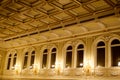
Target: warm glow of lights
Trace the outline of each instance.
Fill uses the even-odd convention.
[[[83,63],[80,63],[81,68],[83,65]]]
[[[33,67],[33,72],[36,74],[38,74],[39,70],[38,69],[38,64],[33,64],[32,69]]]
[[[46,69],[46,67],[43,67],[43,69]]]
[[[10,68],[13,70],[16,68],[14,67]]]
[[[97,68],[100,68],[102,66],[98,65]]]
[[[120,67],[120,62],[118,62],[118,66]]]
[[[70,67],[71,66],[67,66],[68,70]]]
[[[29,69],[32,69],[33,67],[34,66],[29,66]]]
[[[92,60],[88,60],[84,62],[84,65],[82,73],[83,71],[85,75],[90,75],[94,74],[94,65]],[[98,65],[98,67],[99,67],[99,66]]]
[[[52,65],[52,68],[56,67],[54,66],[56,65]]]
[[[20,72],[20,65],[16,64],[14,68],[15,68],[16,74],[19,74]]]
[[[56,62],[55,65],[55,70],[58,76],[59,75],[62,73],[63,69],[63,64],[62,66],[61,62]]]

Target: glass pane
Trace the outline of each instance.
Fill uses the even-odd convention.
[[[32,55],[36,54],[35,53],[35,51],[32,51]]]
[[[52,52],[56,52],[56,48],[54,48],[53,47]]]
[[[16,61],[17,54],[15,54],[13,60],[13,65],[11,66],[15,67]]]
[[[103,42],[99,42],[97,46],[105,46],[105,43]]]
[[[42,64],[42,68],[46,68],[47,64],[47,54],[43,54],[43,59]]]
[[[9,57],[13,56],[11,55],[10,53]]]
[[[116,39],[114,40],[113,40],[111,44],[113,45],[114,44],[120,44],[120,41]]]
[[[47,53],[48,52],[46,48],[43,53]]]
[[[14,57],[13,62],[13,67],[15,67],[16,61],[16,57]]]
[[[55,64],[56,58],[56,53],[52,53],[51,56],[51,68],[55,68]]]
[[[67,50],[72,50],[72,46],[68,46]]]
[[[72,52],[67,52],[66,57],[66,68],[70,68],[72,65]]]
[[[105,48],[98,48],[97,51],[97,66],[101,66],[104,67],[105,65]]]
[[[111,48],[112,56],[111,54],[112,58],[112,66],[118,66],[118,62],[120,62],[120,46],[116,46]]]
[[[83,48],[85,47],[81,44],[76,48],[79,49]]]
[[[83,55],[84,51],[82,50],[78,51],[77,52],[77,67],[83,67]]]
[[[27,66],[27,64],[28,56],[25,56],[24,61],[23,68],[24,70]]]
[[[10,68],[11,58],[8,59],[7,70],[11,69]]]
[[[33,66],[34,63],[35,55],[32,55],[31,58],[30,66]]]
[[[13,56],[16,57],[18,55],[16,54]]]
[[[26,52],[25,55],[26,57],[28,54],[28,52]]]

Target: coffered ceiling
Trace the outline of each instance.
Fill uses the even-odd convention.
[[[76,35],[80,35],[93,32],[96,31],[104,30],[114,28],[116,28],[117,27],[113,27],[119,25],[117,28],[118,28],[120,27],[120,16],[119,18],[120,12],[120,0],[0,0],[0,41],[1,41],[0,45],[2,45],[1,47],[7,48],[19,46],[36,43],[39,42],[53,40]]]

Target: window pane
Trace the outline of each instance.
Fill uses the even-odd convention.
[[[105,43],[103,42],[99,42],[97,46],[97,47],[100,46],[105,46]]]
[[[101,66],[104,67],[105,65],[105,48],[98,48],[97,51],[97,66]]]
[[[11,58],[8,59],[7,70],[11,69],[10,68]]]
[[[54,48],[53,47],[52,52],[56,52],[56,48]]]
[[[17,54],[15,54],[13,60],[13,67],[15,67],[16,61]]]
[[[27,51],[24,58],[23,69],[27,68],[28,57],[28,53]]]
[[[35,51],[32,51],[32,55],[35,55]]]
[[[46,68],[47,64],[47,54],[43,54],[43,59],[42,64],[42,68]]]
[[[118,44],[120,44],[120,41],[116,39],[112,41],[111,45]]]
[[[112,66],[118,66],[118,62],[120,61],[120,46],[116,46],[111,48],[112,56],[111,54],[112,58]]]
[[[30,66],[33,66],[35,57],[35,55],[32,55],[31,57],[31,61]]]
[[[66,57],[66,68],[70,68],[72,64],[72,52],[67,52]]]
[[[14,57],[13,62],[13,67],[15,67],[16,61],[16,57]]]
[[[10,53],[9,57],[13,56],[11,55]]]
[[[47,53],[48,52],[46,48],[43,53]]]
[[[76,48],[79,49],[83,48],[85,47],[81,44]]]
[[[77,67],[83,67],[83,55],[84,51],[82,50],[78,51],[77,52]]]
[[[66,49],[68,50],[72,50],[72,46],[70,46]]]
[[[56,58],[56,53],[52,53],[51,56],[51,68],[55,68],[55,64]]]
[[[24,69],[28,66],[27,65],[28,56],[25,56],[24,61],[23,69]]]
[[[30,66],[33,66],[35,57],[35,51],[32,51],[31,57]]]

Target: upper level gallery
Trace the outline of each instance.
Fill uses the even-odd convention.
[[[21,48],[17,48],[8,50],[6,54],[7,55],[4,55],[3,65],[1,65],[1,71],[5,76],[6,74],[13,75],[30,75],[30,74],[46,76],[60,75],[65,76],[76,76],[87,75],[106,76],[111,75],[115,76],[119,76],[120,74],[120,36],[117,34],[103,34],[103,35],[87,37],[79,38],[75,37],[70,39],[56,42],[50,42],[45,44],[33,46],[31,45]]]

